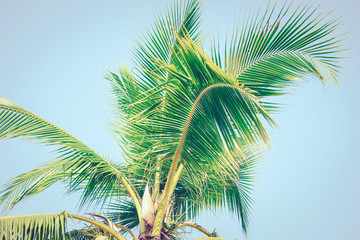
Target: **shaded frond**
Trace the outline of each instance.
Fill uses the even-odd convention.
[[[242,159],[240,155],[237,157],[240,168],[238,172],[238,179],[226,178],[220,173],[219,168],[213,165],[204,165],[204,169],[203,174],[194,174],[190,171],[184,171],[179,183],[175,190],[174,194],[175,198],[174,213],[174,219],[178,218],[183,220],[190,219],[195,219],[204,210],[227,209],[241,220],[243,231],[247,234],[251,212],[252,197],[254,188],[254,179],[256,175],[256,170],[262,156],[254,149],[248,149],[245,151],[246,159]]]
[[[121,225],[125,226],[130,229],[132,229],[138,226],[139,222],[139,221],[135,205],[134,205],[133,201],[127,199],[121,198],[120,200],[116,201],[113,202],[108,205],[108,209],[109,213],[107,215],[111,220],[112,222],[121,224]],[[124,231],[121,232],[125,233]]]

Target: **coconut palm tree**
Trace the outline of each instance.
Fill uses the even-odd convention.
[[[210,239],[220,239],[215,231],[210,231],[191,221],[205,209],[225,208],[238,216],[244,233],[247,234],[252,200],[252,179],[262,151],[271,145],[266,129],[277,125],[270,115],[280,107],[269,98],[287,93],[288,89],[315,75],[324,85],[328,80],[337,81],[339,68],[337,64],[342,38],[332,34],[340,25],[338,19],[326,20],[327,12],[319,13],[313,5],[302,4],[298,6],[284,5],[279,8],[268,6],[264,13],[256,12],[240,21],[229,39],[224,42],[219,37],[206,45],[201,26],[202,18],[201,3],[197,0],[174,2],[148,29],[134,50],[135,64],[133,70],[121,65],[118,73],[108,71],[106,77],[112,85],[113,107],[112,130],[120,147],[125,163],[112,161],[98,154],[76,138],[60,128],[5,98],[0,96],[0,139],[20,138],[48,146],[56,155],[54,159],[33,170],[13,178],[2,187],[0,199],[3,215],[7,215],[16,204],[41,192],[55,183],[60,182],[66,185],[69,193],[81,192],[80,206],[89,205],[106,210],[107,214],[91,213],[92,218],[64,212],[56,214],[41,214],[0,217],[0,239],[125,239],[126,233],[134,239],[178,239],[183,237],[183,227],[189,227],[201,231]],[[68,219],[77,219],[91,224],[79,230],[69,230]],[[134,227],[139,227],[139,235],[133,233]],[[207,46],[211,50],[209,54],[203,49]]]

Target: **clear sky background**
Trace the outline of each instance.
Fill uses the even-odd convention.
[[[359,25],[360,20],[359,13],[360,2],[356,0],[330,1],[317,1],[323,9],[334,9],[333,16],[342,16],[348,23],[341,28],[343,32],[349,32],[347,59],[339,89],[332,83],[325,91],[319,81],[315,80],[295,89],[294,94],[281,98],[282,102],[287,104],[285,111],[275,116],[280,128],[270,131],[274,150],[265,154],[260,170],[254,198],[255,202],[249,235],[250,240],[274,239],[279,240],[309,240],[322,239],[335,240],[339,239],[360,240],[360,172],[360,141],[359,72],[360,68],[359,49],[360,38]],[[100,153],[121,161],[119,152],[111,134],[107,129],[107,120],[109,116],[109,84],[102,78],[106,68],[116,71],[118,64],[131,62],[132,43],[151,21],[156,12],[167,1],[151,0],[124,1],[118,0],[88,1],[0,0],[0,94],[66,130]],[[0,185],[12,177],[29,170],[52,157],[46,149],[18,139],[0,142]],[[219,29],[232,28],[235,18],[246,10],[259,6],[261,2],[204,0],[205,26],[210,33]],[[76,212],[77,196],[63,196],[64,188],[57,185],[43,193],[16,206],[11,214],[58,212],[65,210]],[[240,229],[240,224],[232,214],[218,212],[217,217],[209,211],[197,220],[200,224],[211,230],[215,227],[224,239],[244,239]],[[202,236],[194,233],[193,238]]]

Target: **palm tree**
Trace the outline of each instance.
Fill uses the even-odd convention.
[[[18,203],[41,192],[56,182],[66,183],[69,193],[81,192],[80,206],[89,205],[108,210],[106,215],[93,213],[91,218],[65,212],[57,214],[44,214],[0,217],[0,234],[2,239],[68,239],[123,239],[126,232],[134,239],[178,239],[183,237],[182,227],[191,227],[204,233],[210,239],[220,239],[215,231],[211,232],[191,221],[204,209],[226,208],[240,219],[244,234],[247,234],[252,200],[252,179],[262,151],[271,145],[266,129],[277,125],[270,115],[280,107],[269,98],[287,93],[289,88],[313,76],[317,77],[325,85],[328,80],[337,81],[339,68],[338,63],[342,35],[335,36],[331,35],[341,24],[338,19],[326,20],[327,13],[320,13],[311,5],[302,4],[298,6],[284,5],[278,10],[275,6],[269,6],[262,15],[258,12],[244,18],[243,24],[236,27],[230,39],[223,44],[219,37],[209,44],[210,54],[204,52],[205,41],[201,28],[202,17],[201,4],[198,0],[175,1],[169,9],[159,16],[138,44],[134,52],[135,62],[134,71],[122,65],[117,74],[109,70],[106,77],[112,85],[113,113],[112,129],[126,163],[114,162],[98,154],[83,143],[65,131],[5,98],[0,96],[0,140],[18,137],[50,147],[57,154],[54,159],[35,169],[11,179],[1,190],[0,202],[4,216]],[[68,230],[68,218],[84,221],[92,225],[79,230]],[[131,229],[138,226],[141,234],[137,237]]]

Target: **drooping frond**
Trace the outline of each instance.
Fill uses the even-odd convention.
[[[18,105],[5,98],[0,95],[0,139],[6,139],[20,137],[46,145],[55,146],[59,155],[63,157],[72,157],[83,156],[87,157],[100,158],[96,153],[83,143],[68,133]]]
[[[55,239],[53,240],[61,239],[65,239],[68,226],[68,221],[69,215],[65,212],[57,214],[38,214],[28,215],[10,216],[0,217],[0,239],[6,240],[21,239],[25,240],[27,239],[32,240]]]
[[[330,19],[327,11],[319,13],[318,8],[310,4],[303,3],[298,6],[283,5],[276,15],[276,5],[268,7],[265,13],[261,15],[260,11],[252,15],[245,15],[241,25],[233,33],[230,43],[226,46],[225,54],[221,54],[220,43],[215,43],[212,48],[213,59],[223,67],[225,71],[233,75],[238,82],[258,92],[258,96],[263,97],[287,93],[289,87],[297,84],[312,75],[320,79],[323,84],[330,80],[337,82],[339,68],[337,64],[342,48],[342,35],[335,35],[334,31],[341,25],[338,18]],[[291,11],[294,6],[295,10]]]
[[[6,212],[11,210],[16,204],[22,200],[37,194],[41,192],[56,182],[64,179],[64,169],[66,169],[66,162],[52,162],[45,165],[44,167],[32,170],[26,173],[17,176],[8,181],[3,187],[1,191],[1,196],[0,200],[2,204],[3,211]]]
[[[104,201],[104,197],[109,191],[118,192],[123,192],[125,188],[122,186],[123,178],[123,171],[121,166],[110,162],[101,157],[87,146],[77,139],[58,127],[46,121],[3,97],[0,97],[0,139],[5,139],[19,137],[46,145],[49,145],[55,148],[56,160],[47,163],[39,168],[18,176],[10,180],[1,191],[0,203],[4,213],[8,212],[15,204],[24,199],[30,197],[39,193],[58,181],[69,180],[70,187],[70,191],[84,189],[82,203],[88,201]]]
[[[209,165],[205,165],[203,174],[191,174],[193,173],[185,170],[174,193],[174,219],[178,218],[183,220],[190,219],[196,219],[199,213],[205,210],[227,209],[241,220],[243,231],[247,234],[251,209],[254,178],[256,175],[256,170],[261,158],[258,149],[245,149],[246,161],[239,156],[238,159],[240,168],[238,172],[238,179],[227,178],[220,181],[223,177],[219,172],[219,166]]]

